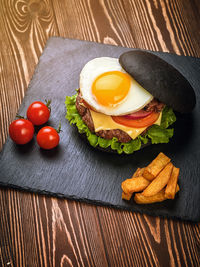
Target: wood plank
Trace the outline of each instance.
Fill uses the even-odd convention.
[[[129,46],[135,47],[135,42],[132,35],[129,24],[126,18],[126,13],[124,12],[123,3],[120,1],[72,1],[68,0],[64,1],[56,1],[52,1],[57,21],[59,21],[58,26],[60,36],[66,36],[73,39],[79,39],[98,42],[109,44],[126,46],[131,47]]]
[[[1,216],[0,235],[1,233],[0,243],[2,262],[11,262],[16,266],[55,266],[59,263],[64,265],[70,262],[75,266],[106,266],[106,256],[101,235],[101,230],[99,226],[96,207],[94,206],[53,198],[27,193],[23,193],[15,190],[2,190],[0,196],[0,211],[3,216]]]
[[[138,36],[136,45],[141,48],[175,53],[181,55],[200,56],[199,46],[200,36],[195,34],[199,31],[197,24],[193,21],[199,21],[199,15],[200,7],[193,1],[188,1],[177,0],[170,1],[166,0],[154,1],[128,1],[124,0],[125,11],[127,15],[133,35],[134,36]]]
[[[71,262],[75,266],[121,266],[125,265],[144,266],[157,266],[164,261],[167,265],[182,266],[187,263],[190,266],[196,266],[200,263],[199,252],[199,248],[200,232],[199,225],[192,225],[188,223],[177,223],[171,220],[157,218],[115,210],[108,208],[96,207],[85,204],[42,196],[10,190],[1,190],[0,199],[1,225],[0,229],[1,237],[0,247],[3,252],[3,259],[11,262],[17,266],[56,266],[56,263],[63,263]],[[5,213],[7,204],[9,208],[7,213]]]
[[[200,266],[200,224],[193,225],[188,223],[183,223],[100,207],[42,196],[6,189],[0,189],[0,261],[2,265],[10,264],[10,266],[57,266],[58,264],[78,266],[131,266],[143,266],[148,264],[152,266],[168,265],[181,266]],[[1,88],[0,107],[0,147],[2,147],[8,133],[8,126],[17,111],[47,39],[51,36],[56,35],[111,44],[170,52],[185,55],[200,56],[199,14],[200,10],[198,0],[174,0],[138,1],[140,0],[108,1],[103,0],[95,1],[90,0],[80,1],[76,0],[72,1],[68,0],[63,1],[53,0],[7,1],[0,0],[0,68],[1,72],[0,81]]]

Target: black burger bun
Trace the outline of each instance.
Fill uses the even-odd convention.
[[[122,54],[119,59],[120,64],[125,70],[128,73],[144,88],[160,101],[169,106],[173,108],[172,109],[181,113],[187,113],[192,111],[195,106],[196,102],[196,98],[195,93],[192,87],[189,82],[178,70],[168,63],[159,57],[149,52],[137,50],[133,50]]]

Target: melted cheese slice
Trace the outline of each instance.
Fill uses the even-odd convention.
[[[101,130],[109,130],[118,129],[122,130],[128,134],[132,139],[134,139],[141,134],[144,130],[148,128],[149,127],[138,128],[134,128],[125,126],[117,123],[112,120],[111,116],[100,113],[98,113],[92,110],[90,110],[94,125],[95,131],[96,132],[100,131]],[[161,122],[162,112],[161,112],[159,117],[155,123],[154,124],[160,125]]]

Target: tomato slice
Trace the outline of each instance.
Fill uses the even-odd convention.
[[[124,116],[112,116],[112,118],[116,123],[121,124],[125,126],[136,128],[140,128],[147,127],[153,124],[159,117],[160,113],[152,112],[151,114],[143,118],[137,119],[131,119]]]

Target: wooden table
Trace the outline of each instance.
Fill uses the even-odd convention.
[[[200,266],[200,224],[193,224],[152,217],[103,207],[98,207],[78,202],[58,199],[20,191],[0,188],[0,265],[5,266],[164,266]],[[60,36],[77,39],[87,40],[109,44],[176,53],[180,55],[200,56],[200,2],[196,0],[146,0],[142,1],[138,0],[61,0],[0,0],[0,147],[4,144],[7,136],[9,123],[13,120],[21,103],[39,58],[49,37],[54,36]]]

